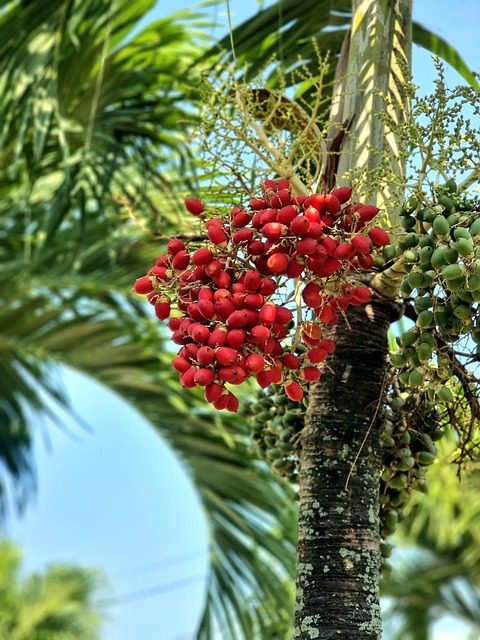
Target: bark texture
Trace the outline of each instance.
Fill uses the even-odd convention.
[[[348,314],[348,326],[343,320],[333,331],[337,347],[321,380],[311,389],[300,462],[300,497],[299,536],[297,552],[297,595],[295,637],[303,640],[339,638],[377,640],[381,637],[381,627],[378,586],[380,556],[379,551],[378,497],[381,460],[380,435],[382,414],[381,407],[385,390],[386,358],[388,352],[387,331],[392,318],[392,307],[387,304],[371,304],[364,307],[355,307]]]

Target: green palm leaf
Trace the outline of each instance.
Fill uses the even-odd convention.
[[[239,64],[248,63],[247,79],[252,79],[276,58],[273,69],[269,72],[267,86],[272,87],[277,86],[279,69],[290,83],[289,73],[297,67],[303,66],[307,68],[312,77],[318,76],[318,53],[322,56],[331,55],[334,60],[339,56],[342,44],[351,23],[351,3],[340,0],[325,2],[310,0],[300,3],[295,0],[283,0],[273,4],[262,10],[235,28],[232,33],[221,40],[216,48],[209,51],[212,56],[223,50],[226,59],[232,59],[231,40],[233,40],[235,55]],[[472,86],[478,87],[478,82],[465,62],[453,46],[418,23],[413,23],[413,42],[439,56],[450,65]],[[332,74],[324,80],[333,80]]]

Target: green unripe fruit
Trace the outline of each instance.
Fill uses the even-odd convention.
[[[460,215],[457,213],[451,213],[446,218],[448,223],[451,228],[455,226],[459,223],[460,219]]]
[[[419,234],[415,232],[410,232],[404,237],[403,241],[408,248],[412,248],[417,246],[419,244],[420,238]]]
[[[476,291],[480,290],[480,274],[476,274],[469,276],[467,279],[467,289],[471,291]]]
[[[441,271],[443,277],[447,280],[452,280],[460,278],[463,274],[462,266],[456,263],[454,264],[450,264],[443,267]]]
[[[437,355],[437,359],[439,366],[448,366],[451,364],[451,360],[450,356],[446,353],[441,351],[439,351]]]
[[[433,230],[436,235],[441,237],[445,237],[449,235],[450,231],[450,226],[446,218],[442,215],[438,215],[433,222]]]
[[[457,293],[464,287],[466,282],[466,278],[462,276],[462,277],[455,279],[450,280],[446,280],[446,288],[453,293]]]
[[[431,208],[425,208],[421,210],[420,210],[417,215],[417,219],[430,224],[434,221],[437,215],[437,213]]]
[[[441,195],[438,199],[438,203],[444,208],[446,212],[450,213],[455,210],[456,206],[456,204],[454,200],[446,195]]]
[[[417,328],[412,328],[405,332],[400,336],[401,346],[406,347],[413,345],[417,340],[420,334]]]
[[[406,280],[407,280],[409,286],[413,289],[417,288],[421,286],[424,279],[423,277],[423,273],[418,271],[412,270],[408,275]]]
[[[280,458],[281,459],[275,459],[272,464],[273,468],[279,470],[286,469],[287,467],[288,461],[284,459]]]
[[[471,241],[472,237],[468,230],[463,227],[458,227],[454,229],[453,234],[453,235],[456,240],[462,238],[467,239],[465,240]]]
[[[471,305],[474,301],[473,297],[471,292],[463,290],[458,292],[458,296],[461,301],[469,305]]]
[[[472,310],[470,306],[464,305],[458,305],[454,310],[454,315],[458,318],[462,319],[466,319],[470,317],[472,313]]]
[[[401,372],[398,376],[398,378],[399,382],[405,386],[409,386],[409,380],[411,372],[410,370],[406,370]]]
[[[444,253],[444,249],[439,247],[439,248],[435,249],[432,255],[431,254],[430,262],[435,268],[439,268],[447,264],[447,261]]]
[[[480,302],[480,290],[476,290],[471,292],[472,293],[472,297],[475,303],[476,302]]]
[[[465,238],[458,238],[455,242],[455,246],[460,256],[465,257],[473,256],[474,250],[473,243]]]
[[[391,478],[388,482],[388,486],[391,488],[401,490],[405,488],[407,486],[408,480],[407,476],[403,473],[399,473],[401,474],[397,474]]]
[[[412,293],[413,289],[410,285],[407,278],[406,278],[402,281],[401,288],[401,292],[405,297],[409,297]]]
[[[420,248],[423,248],[428,246],[433,248],[433,250],[436,246],[435,241],[430,234],[424,234],[420,236],[420,239],[419,244]]]
[[[421,370],[417,369],[414,369],[410,374],[408,383],[410,387],[416,388],[422,384],[424,380],[424,374]]]
[[[449,246],[444,248],[444,254],[446,261],[450,264],[456,263],[459,256],[459,255],[458,251],[456,247],[452,245]]]
[[[415,459],[411,456],[405,458],[399,463],[398,468],[401,471],[408,471],[413,468],[415,464]]]
[[[400,224],[404,230],[409,231],[407,230],[413,229],[416,223],[416,222],[415,218],[411,217],[401,217],[400,220]]]
[[[438,441],[442,439],[445,433],[442,429],[438,428],[437,428],[431,433],[431,437],[433,441]]]
[[[402,436],[401,441],[403,444],[408,445],[411,443],[411,435],[407,430]]]
[[[407,249],[403,254],[403,258],[404,262],[408,264],[415,263],[419,261],[419,252],[412,249]]]
[[[414,303],[414,307],[416,312],[419,313],[424,310],[428,309],[433,306],[433,301],[431,296],[427,294],[427,295],[416,297]]]
[[[291,442],[280,441],[278,444],[278,448],[284,453],[290,453],[294,451],[294,446]]]
[[[444,386],[437,390],[437,395],[438,399],[444,402],[453,403],[454,399],[454,397],[451,391],[448,387]]]
[[[420,339],[420,343],[422,344],[426,344],[433,348],[435,345],[435,339],[431,333],[429,332],[425,332],[421,334]]]
[[[428,489],[427,484],[425,480],[420,480],[414,485],[413,489],[420,492],[425,494],[428,493]]]
[[[413,196],[411,196],[405,200],[402,206],[401,215],[409,215],[413,213],[417,208],[419,204],[418,200]]]
[[[422,451],[422,452],[417,453],[415,457],[418,463],[422,465],[423,466],[427,466],[431,465],[434,461],[435,459],[435,455],[426,451]]]
[[[446,308],[438,308],[434,310],[434,321],[437,326],[441,328],[445,327],[449,319],[449,315],[445,309]]]
[[[412,452],[411,451],[409,447],[403,447],[398,450],[398,456],[401,458],[405,458],[410,456]]]
[[[456,193],[458,187],[454,179],[452,178],[446,182],[444,186],[446,191],[450,193]]]
[[[427,362],[431,359],[432,355],[432,350],[431,346],[425,343],[423,343],[418,347],[417,354],[420,361],[421,362]]]
[[[383,448],[388,449],[394,446],[395,444],[395,440],[390,436],[386,436],[382,439],[382,443],[381,443]]]
[[[397,249],[395,245],[388,245],[383,247],[383,256],[384,256],[386,260],[394,260],[397,254]]]
[[[390,361],[393,366],[398,368],[403,367],[406,363],[405,357],[400,353],[395,353],[390,356]]]
[[[469,230],[471,235],[474,236],[480,234],[480,216],[475,219],[471,225]]]
[[[278,448],[270,448],[272,449],[267,449],[267,457],[271,459],[277,459],[283,456],[282,451]]]
[[[384,542],[380,542],[380,550],[382,557],[386,558],[390,557],[391,553],[393,549],[393,546]]]
[[[434,316],[432,311],[428,310],[422,310],[418,316],[416,321],[416,325],[421,328],[431,328],[434,324]]]
[[[430,263],[431,257],[434,251],[434,248],[430,246],[426,246],[421,248],[420,253],[420,261],[422,262],[426,262]]]

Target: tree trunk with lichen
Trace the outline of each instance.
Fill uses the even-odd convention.
[[[388,351],[387,332],[392,319],[390,306],[381,303],[353,309],[348,315],[348,326],[342,320],[333,332],[337,347],[321,380],[312,387],[303,438],[300,465],[300,502],[297,577],[297,604],[295,637],[304,640],[338,638],[378,639],[381,635],[378,583],[380,555],[379,551],[378,496],[381,459],[380,436]]]
[[[333,330],[336,349],[322,378],[311,389],[300,458],[299,487],[300,506],[297,560],[297,600],[294,638],[302,640],[344,638],[351,640],[380,640],[381,626],[378,586],[380,562],[379,479],[381,468],[381,426],[387,370],[388,341],[387,334],[390,323],[396,319],[394,305],[379,299],[363,308],[353,307]],[[350,38],[340,60],[332,112],[333,132],[343,125],[349,128],[340,155],[337,170],[337,183],[346,184],[353,171],[363,175],[358,184],[388,215],[392,226],[398,222],[398,211],[392,207],[392,196],[401,197],[404,159],[394,131],[386,131],[386,120],[400,124],[405,121],[408,101],[403,92],[409,69],[411,42],[411,0],[353,0],[353,18]],[[392,183],[372,188],[371,172],[387,161]],[[381,282],[375,284],[382,295],[395,298],[396,280],[387,292]],[[388,117],[378,117],[383,110]]]

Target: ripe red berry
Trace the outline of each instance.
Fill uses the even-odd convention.
[[[352,239],[351,243],[355,250],[359,254],[366,254],[370,253],[371,249],[371,245],[370,240],[366,237],[362,235],[357,235]]]
[[[262,344],[266,342],[270,336],[270,331],[265,325],[261,324],[253,327],[250,332],[250,337],[252,341],[256,344]]]
[[[265,365],[265,361],[263,357],[259,354],[251,354],[246,358],[245,367],[248,373],[253,374],[257,374],[262,371]]]
[[[205,387],[213,383],[215,376],[213,369],[209,368],[200,368],[195,372],[194,379],[195,384],[199,386]]]
[[[201,366],[207,366],[213,363],[215,359],[215,352],[213,348],[209,346],[203,346],[198,349],[196,358],[198,362]]]
[[[300,366],[300,359],[295,355],[290,353],[286,353],[281,359],[283,365],[289,369],[295,370],[299,368]]]
[[[324,194],[314,194],[306,198],[304,205],[305,209],[312,207],[318,211],[319,213],[323,213],[325,210],[325,198]]]
[[[385,246],[390,244],[390,238],[387,232],[381,227],[375,226],[369,231],[369,235],[370,239],[375,245],[380,246]]]
[[[277,253],[270,256],[267,261],[267,266],[270,271],[275,274],[279,274],[284,273],[289,263],[289,258],[286,254],[282,253]]]
[[[308,350],[305,356],[307,361],[313,364],[317,364],[325,361],[328,356],[328,352],[320,346],[316,346]]]
[[[293,314],[288,308],[284,307],[277,307],[276,310],[275,322],[278,323],[284,324],[284,325],[289,323],[293,318]]]
[[[269,222],[261,227],[261,232],[264,237],[270,240],[277,241],[288,233],[288,227],[285,225],[278,222]]]
[[[180,375],[180,382],[184,388],[192,388],[196,386],[196,383],[194,379],[196,370],[192,365],[189,369]]]
[[[222,347],[226,344],[227,338],[227,333],[226,329],[215,328],[210,335],[207,341],[207,345],[213,348],[218,347]]]
[[[251,292],[257,292],[260,286],[262,280],[261,275],[258,271],[254,270],[248,270],[244,276],[244,283],[246,291]]]
[[[194,198],[187,198],[185,201],[185,206],[188,212],[196,216],[200,215],[204,211],[204,207],[203,203],[199,200]]]
[[[156,302],[154,308],[156,317],[160,320],[164,320],[169,317],[171,309],[170,301],[160,300]]]
[[[218,377],[221,381],[226,382],[232,384],[240,384],[244,381],[246,377],[246,373],[244,369],[237,365],[238,366],[221,367],[218,371]]]
[[[256,375],[256,379],[260,387],[265,388],[269,386],[272,382],[274,376],[273,371],[272,369],[268,370],[265,370],[261,371]]]
[[[213,260],[213,256],[209,249],[204,246],[193,253],[191,257],[191,264],[198,266],[204,265]]]
[[[190,255],[188,250],[180,250],[174,255],[172,262],[172,267],[176,270],[181,270],[186,269],[190,262]]]
[[[227,367],[232,365],[236,363],[238,359],[238,350],[227,347],[218,347],[215,351],[215,357],[218,362],[223,366]]]
[[[287,226],[289,226],[292,221],[297,217],[298,211],[296,207],[291,205],[283,206],[278,212],[277,217],[277,222]]]
[[[339,260],[348,260],[355,255],[355,250],[353,246],[348,242],[344,242],[339,244],[335,251],[334,257]]]
[[[288,277],[294,279],[299,277],[303,272],[305,268],[305,264],[302,264],[302,262],[298,262],[293,255],[290,259],[285,272]]]
[[[316,240],[310,237],[305,237],[297,242],[296,247],[296,251],[300,254],[307,255],[309,256],[315,253],[317,246]]]
[[[244,309],[234,311],[228,318],[227,323],[228,326],[233,329],[240,328],[244,327],[247,322],[248,315]]]
[[[351,198],[352,190],[350,187],[340,187],[333,191],[332,194],[334,196],[338,199],[341,204],[345,204]]]
[[[178,356],[172,360],[172,365],[179,373],[183,373],[187,371],[191,367],[191,363],[189,360],[184,357]]]
[[[310,224],[310,220],[304,215],[300,215],[295,218],[290,225],[290,229],[292,233],[298,236],[302,237],[306,235]]]
[[[232,393],[230,391],[227,397],[227,403],[225,408],[227,411],[234,412],[234,413],[238,411],[239,406],[239,402],[238,398]]]
[[[313,282],[309,282],[304,288],[302,292],[302,297],[304,301],[307,306],[314,309],[318,307],[322,304],[322,298],[320,294],[320,288],[318,284]]]
[[[246,339],[246,332],[242,329],[230,329],[226,335],[227,337],[226,343],[228,347],[239,350],[244,343]]]
[[[363,205],[357,209],[357,212],[363,222],[369,222],[379,213],[379,209],[375,206],[371,205]]]
[[[206,343],[210,335],[210,330],[206,326],[199,323],[196,323],[190,327],[188,331],[191,338],[197,342],[201,344]]]
[[[214,318],[216,311],[215,305],[212,301],[203,299],[198,301],[198,308],[199,312],[204,319],[210,320]]]
[[[272,294],[276,291],[277,285],[275,281],[273,279],[269,278],[264,278],[261,282],[258,291],[264,296],[268,296]]]
[[[217,401],[224,392],[224,387],[217,383],[213,383],[205,387],[204,394],[205,398],[208,402],[213,403]]]
[[[133,287],[133,292],[140,294],[145,295],[153,291],[153,286],[151,281],[148,276],[143,276],[136,281]]]
[[[185,249],[185,244],[180,239],[176,238],[172,238],[168,243],[167,245],[167,249],[169,254],[174,255],[180,251]]]
[[[313,366],[306,366],[300,371],[301,376],[305,381],[310,382],[315,381],[319,379],[321,375],[321,371],[317,367]]]
[[[251,215],[241,209],[240,211],[237,211],[232,220],[232,225],[237,228],[243,228],[250,223],[251,219]]]
[[[259,309],[264,303],[264,297],[259,293],[248,293],[244,298],[244,304],[246,308],[253,309]]]
[[[341,203],[335,195],[331,194],[327,194],[325,197],[325,208],[327,212],[335,216],[341,213]]]
[[[232,239],[234,244],[238,245],[248,243],[252,240],[253,236],[253,231],[249,228],[241,228],[233,234]],[[263,248],[263,243],[262,246]]]
[[[266,303],[259,311],[259,316],[258,318],[260,323],[267,326],[271,325],[275,322],[276,316],[276,305],[270,303]]]
[[[294,381],[288,381],[285,385],[285,390],[286,394],[290,400],[297,402],[301,401],[303,397],[303,390],[301,386],[298,382]]]
[[[216,313],[222,319],[220,320],[226,321],[229,317],[235,310],[234,304],[231,299],[225,298],[221,298],[216,300],[214,304]]]

